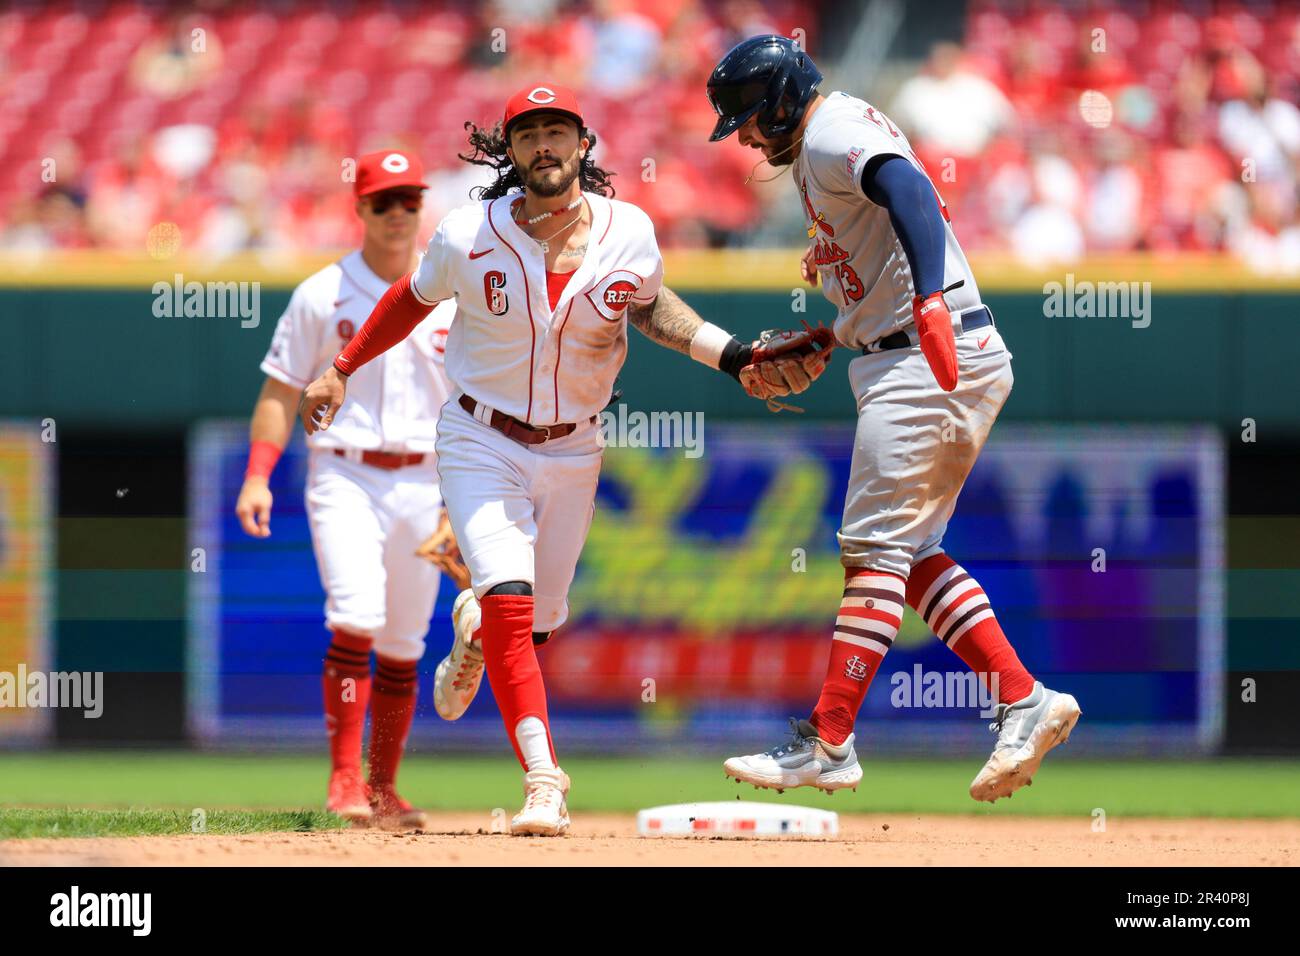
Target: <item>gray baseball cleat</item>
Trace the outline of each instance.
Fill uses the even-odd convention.
[[[970,795],[978,801],[993,802],[1002,797],[1009,797],[1021,787],[1032,784],[1032,778],[1048,751],[1067,741],[1082,712],[1074,696],[1049,690],[1039,682],[1035,682],[1033,691],[1025,698],[1012,704],[998,704],[996,719],[988,727],[998,734],[998,741],[991,756],[970,786]]]
[[[852,734],[840,745],[833,745],[818,737],[815,727],[808,721],[790,717],[791,739],[763,753],[730,758],[724,762],[724,773],[729,777],[761,787],[771,788],[781,792],[786,788],[808,786],[823,790],[828,794],[838,789],[857,787],[863,776],[853,746],[854,738]]]

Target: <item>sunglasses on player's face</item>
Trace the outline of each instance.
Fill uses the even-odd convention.
[[[376,215],[382,215],[388,212],[395,204],[399,204],[408,212],[418,212],[422,207],[423,196],[418,192],[401,192],[391,191],[374,194],[368,197],[371,212]]]

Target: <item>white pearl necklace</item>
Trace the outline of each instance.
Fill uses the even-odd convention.
[[[525,224],[530,226],[549,218],[572,209],[581,204],[583,196],[579,195],[575,200],[562,209],[542,213],[534,217],[527,219]]]

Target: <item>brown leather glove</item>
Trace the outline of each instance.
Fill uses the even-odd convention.
[[[418,547],[416,555],[429,561],[437,567],[453,581],[459,592],[470,587],[470,574],[461,554],[447,513],[444,507],[438,529]]]
[[[748,395],[765,401],[772,412],[784,410],[802,410],[775,400],[780,397],[802,393],[824,372],[836,344],[832,330],[823,325],[813,328],[805,322],[803,329],[764,332],[757,341],[748,346],[747,362],[739,370],[737,378]]]

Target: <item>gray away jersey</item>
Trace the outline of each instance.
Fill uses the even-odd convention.
[[[886,210],[867,199],[861,187],[862,171],[874,156],[900,155],[925,173],[905,136],[884,114],[863,100],[835,91],[825,98],[808,123],[800,152],[792,170],[808,224],[808,240],[817,245],[815,259],[825,296],[840,309],[833,328],[838,341],[855,349],[912,323],[912,300],[915,294],[909,263]],[[935,197],[944,216],[946,237],[944,288],[962,279],[965,284],[945,297],[953,316],[982,304],[973,275],[948,221],[948,213],[936,191]]]

